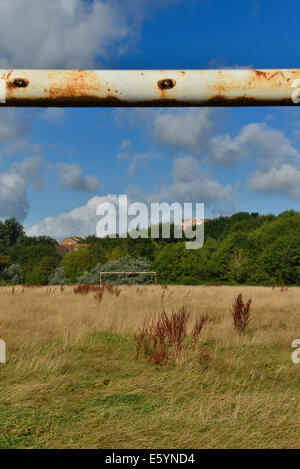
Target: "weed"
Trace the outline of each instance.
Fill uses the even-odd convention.
[[[92,284],[82,284],[84,285],[79,285],[73,288],[75,289],[73,290],[75,295],[80,294],[87,294],[90,292],[97,292],[102,291],[102,287]]]
[[[142,350],[147,357],[147,354],[154,363],[159,364],[168,360],[173,352],[177,354],[182,351],[186,341],[188,349],[188,343],[196,344],[202,329],[207,320],[207,316],[202,316],[196,320],[192,330],[191,341],[187,341],[188,337],[187,328],[188,321],[190,317],[190,310],[183,306],[176,311],[174,311],[169,315],[163,310],[157,318],[151,320],[146,319],[138,334],[135,335],[136,343],[136,359],[138,358]]]
[[[103,297],[103,293],[105,292],[102,291],[97,293],[96,293],[94,297],[96,301],[96,302],[101,303]]]
[[[92,292],[96,293],[95,298],[100,298],[100,303],[104,292],[105,291],[110,294],[114,295],[119,296],[121,292],[121,289],[111,284],[108,284],[101,286],[96,285],[92,284],[85,284],[81,285],[75,286],[73,290],[75,295],[82,294],[86,295],[90,292]]]
[[[246,303],[244,303],[243,299],[242,294],[239,294],[236,298],[233,304],[232,309],[232,315],[235,329],[239,332],[242,333],[244,332],[246,328],[249,324],[251,320],[250,316],[252,299],[250,297]]]

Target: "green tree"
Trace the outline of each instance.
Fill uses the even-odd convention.
[[[35,266],[29,270],[25,270],[24,275],[25,279],[25,283],[28,285],[45,285],[47,282],[47,280],[40,269],[39,266]]]
[[[47,255],[38,260],[33,260],[27,263],[23,266],[25,281],[26,284],[32,285],[37,284],[46,285],[48,282],[48,280],[54,272],[57,266],[57,259],[52,256]]]
[[[160,251],[152,264],[152,270],[157,271],[158,277],[158,281],[161,283],[176,283],[180,277],[186,276],[186,272],[184,268],[184,264],[183,260],[186,255],[185,242],[178,242],[175,244],[171,244],[167,245]]]
[[[127,253],[126,249],[123,248],[119,246],[117,246],[110,251],[111,252],[106,252],[106,256],[108,261],[115,261],[125,256]]]
[[[9,255],[1,255],[0,253],[0,271],[12,264],[12,263],[11,259]]]
[[[248,277],[248,271],[249,259],[248,254],[241,250],[236,249],[230,256],[228,267],[228,278],[230,282],[242,284],[245,283]]]
[[[290,233],[280,237],[265,247],[259,258],[258,262],[262,265],[266,273],[272,278],[274,283],[278,284],[293,285],[300,285],[300,239],[293,234]]]
[[[90,255],[90,259],[91,265],[92,267],[100,263],[104,263],[108,260],[107,259],[105,250],[100,242],[96,242],[91,245],[89,249]]]
[[[70,283],[75,283],[78,277],[82,276],[83,274],[91,268],[92,264],[90,253],[90,250],[87,248],[82,248],[72,252],[65,255],[61,264],[65,274],[68,279]]]
[[[127,244],[128,254],[132,257],[137,257],[135,258],[144,257],[152,261],[154,260],[155,247],[155,242],[153,239],[149,238],[141,238],[141,237],[134,239],[130,237],[129,236]]]
[[[25,236],[23,227],[15,218],[11,218],[4,221],[4,222],[0,221],[0,254],[9,254],[10,248],[21,238]]]
[[[20,238],[10,250],[10,254],[13,261],[22,265],[30,263],[36,264],[36,262],[41,260],[44,257],[51,257],[56,264],[56,265],[60,262],[61,257],[56,248],[56,241],[51,238],[42,236],[43,237],[24,237]]]

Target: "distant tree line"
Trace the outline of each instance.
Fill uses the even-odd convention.
[[[159,283],[196,285],[204,284],[294,285],[300,285],[300,213],[290,210],[277,215],[260,215],[256,213],[239,212],[229,217],[219,217],[205,222],[205,245],[199,250],[185,250],[185,239],[175,239],[173,225],[170,239],[136,238],[97,238],[91,235],[80,241],[91,246],[67,254],[63,257],[57,249],[57,240],[46,236],[30,237],[25,234],[23,226],[13,218],[0,222],[0,285],[11,285],[24,283],[32,285],[90,283],[99,283],[99,271],[157,271]],[[153,279],[149,276],[107,276],[106,281],[110,283],[150,283]]]

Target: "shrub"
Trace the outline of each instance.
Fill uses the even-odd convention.
[[[60,266],[58,266],[53,274],[49,279],[48,283],[50,284],[48,285],[66,285],[67,283],[67,279],[64,272],[63,268]]]
[[[23,280],[24,280],[23,275],[23,270],[20,264],[12,264],[3,271],[2,275],[4,282],[9,284],[16,285],[22,284]]]
[[[77,279],[77,284],[99,284],[100,278],[100,272],[134,272],[141,271],[145,272],[150,271],[150,261],[145,258],[132,258],[129,256],[125,256],[115,261],[110,261],[104,264],[99,264]],[[143,274],[133,275],[112,275],[108,274],[103,276],[103,282],[106,282],[110,284],[118,284],[122,283],[127,284],[149,284],[153,283],[153,276]]]

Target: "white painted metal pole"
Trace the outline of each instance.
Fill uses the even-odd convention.
[[[155,107],[168,106],[294,106],[300,103],[300,69],[286,70],[250,70],[183,70],[179,71],[171,70],[74,70],[0,70],[0,106],[22,106],[55,107],[59,106],[74,107],[123,107],[150,106]]]

